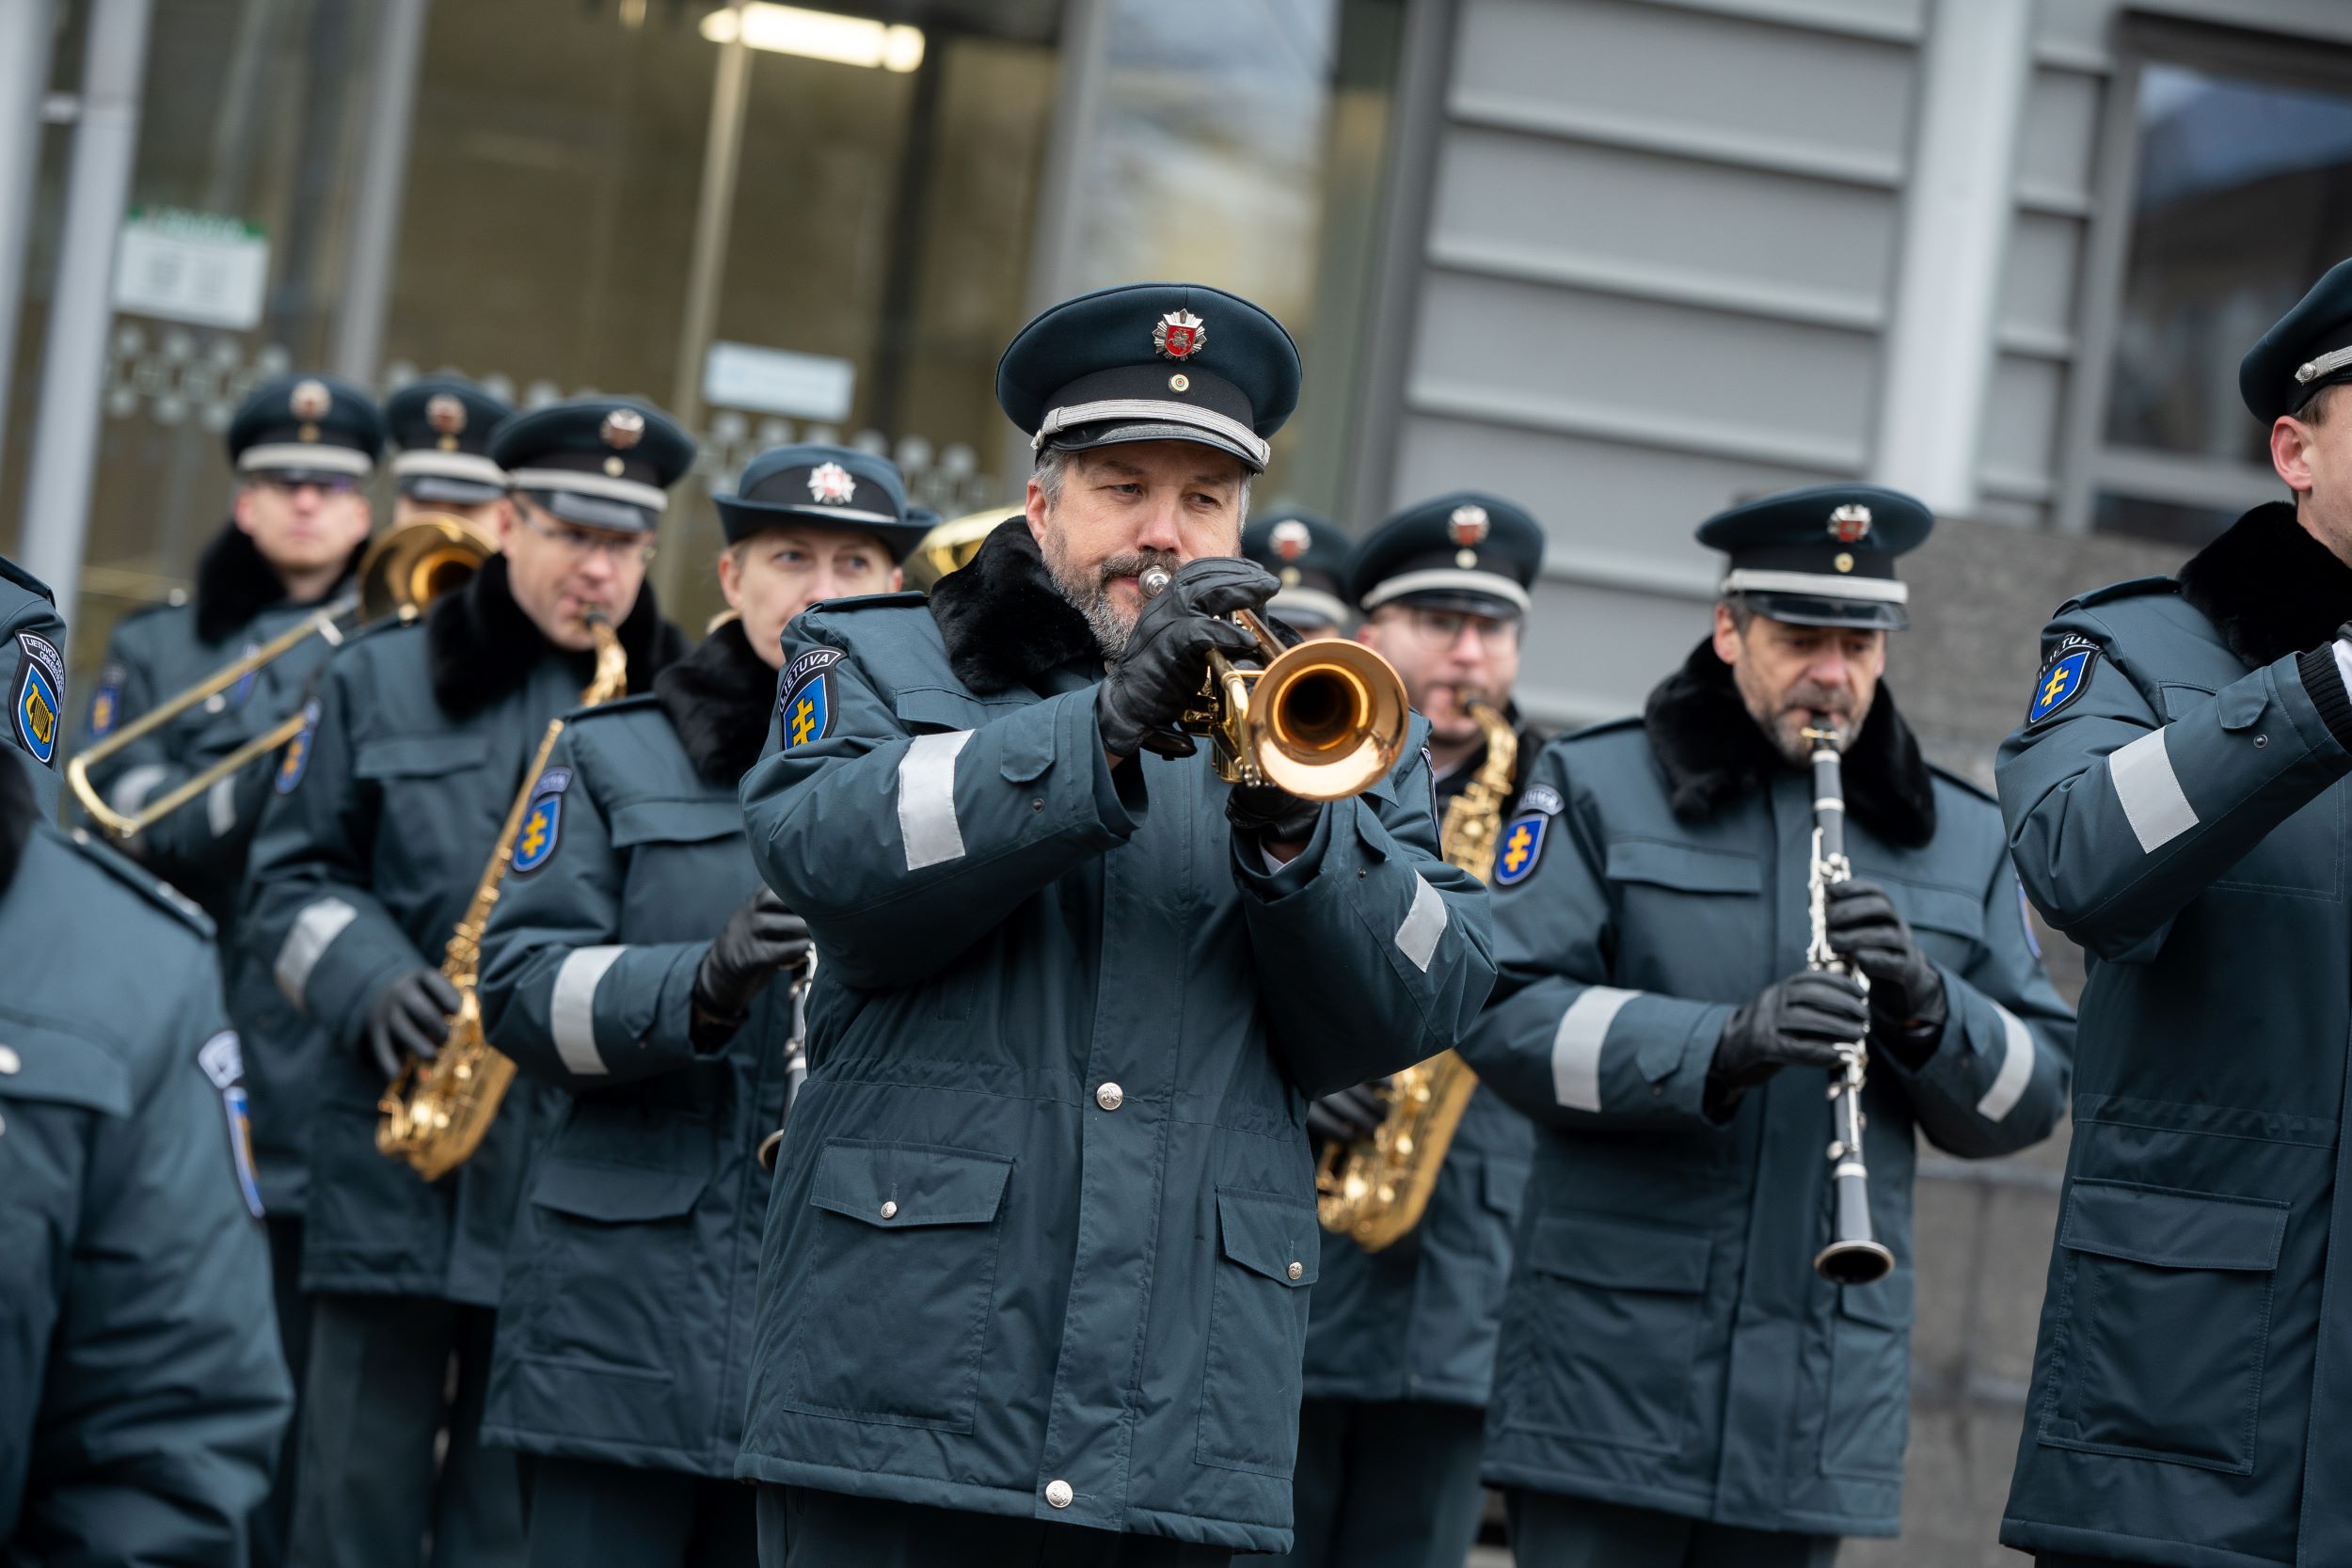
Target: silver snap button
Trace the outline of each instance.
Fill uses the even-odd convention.
[[[881,1217],[886,1220],[894,1218],[898,1211],[898,1207],[895,1201],[884,1201],[880,1210]]]
[[[1044,1495],[1049,1505],[1057,1510],[1069,1508],[1074,1499],[1073,1490],[1066,1481],[1057,1479],[1047,1484]]]
[[[2267,741],[2266,734],[2257,734],[2253,739],[2253,744],[2258,750],[2266,747]]]
[[[1302,1278],[1304,1271],[1302,1262],[1295,1260],[1289,1264],[1286,1272],[1290,1280],[1296,1281]]]
[[[20,1072],[22,1062],[19,1054],[14,1049],[0,1044],[0,1075],[12,1075]]]
[[[1095,1097],[1098,1106],[1106,1111],[1117,1111],[1123,1102],[1123,1091],[1120,1085],[1115,1082],[1106,1082],[1098,1087]]]

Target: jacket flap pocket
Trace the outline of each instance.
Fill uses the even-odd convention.
[[[0,1040],[13,1054],[15,1069],[0,1077],[0,1101],[30,1101],[74,1105],[117,1117],[130,1112],[129,1074],[126,1064],[88,1039],[0,1017]],[[191,1060],[185,1070],[199,1070]]]
[[[2286,1203],[2271,1200],[2162,1189],[2093,1180],[2077,1180],[2068,1195],[2059,1244],[2074,1251],[2099,1254],[2158,1267],[2225,1271],[2272,1271],[2278,1264],[2288,1211]]]
[[[981,700],[942,688],[925,687],[903,690],[897,695],[893,705],[895,715],[908,727],[935,730],[975,730],[997,716],[998,710]]]
[[[742,832],[744,822],[741,805],[732,799],[643,800],[613,807],[611,816],[611,839],[616,848],[650,842],[702,842]]]
[[[1838,1290],[1838,1308],[1845,1317],[1893,1329],[1901,1330],[1911,1326],[1915,1309],[1915,1277],[1909,1273],[1898,1271],[1867,1286],[1845,1286]]]
[[[1489,1154],[1484,1159],[1483,1197],[1486,1205],[1499,1212],[1515,1217],[1519,1213],[1530,1173],[1529,1162],[1519,1159],[1508,1159]]]
[[[1606,875],[1610,880],[1647,883],[1685,892],[1755,895],[1762,890],[1762,872],[1758,861],[1747,855],[1655,840],[1630,839],[1612,842],[1607,847]]]
[[[1319,1271],[1319,1224],[1314,1207],[1277,1195],[1220,1187],[1217,1191],[1220,1233],[1224,1256],[1243,1267],[1282,1284],[1301,1288],[1314,1284]]]
[[[543,1158],[532,1184],[532,1200],[535,1206],[591,1220],[624,1223],[673,1218],[690,1212],[708,1182],[708,1173],[606,1163],[561,1155]]]
[[[1697,1293],[1704,1290],[1712,1243],[1708,1235],[1593,1214],[1568,1213],[1541,1216],[1532,1239],[1529,1266],[1537,1272],[1605,1288],[1669,1293]]]
[[[1013,1163],[1010,1157],[934,1146],[832,1139],[820,1152],[813,1177],[810,1204],[882,1228],[990,1224],[997,1214]]]
[[[1982,907],[1976,896],[1952,888],[1910,882],[1897,877],[1877,878],[1888,888],[1899,911],[1912,926],[1935,930],[1980,942],[1983,932]],[[1870,873],[1861,873],[1867,879]]]
[[[420,735],[385,737],[361,743],[354,759],[355,775],[364,780],[443,774],[482,767],[487,756],[487,737],[469,735]]]

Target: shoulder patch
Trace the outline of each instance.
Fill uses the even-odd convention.
[[[88,731],[93,739],[102,738],[112,731],[120,717],[120,700],[126,671],[120,663],[111,663],[102,672],[99,684],[93,693],[88,717]]]
[[[209,941],[216,935],[214,923],[199,906],[119,852],[91,837],[85,830],[75,829],[69,835],[72,844],[90,861]]]
[[[844,657],[840,649],[821,646],[798,656],[784,672],[778,711],[783,749],[788,751],[821,739],[831,733],[834,715],[830,705],[829,669]]]
[[[19,650],[19,669],[12,686],[12,721],[19,742],[35,760],[48,766],[56,754],[64,705],[64,669],[60,653],[49,640],[32,632],[20,632],[15,638]]]
[[[1565,810],[1565,800],[1558,791],[1546,784],[1530,785],[1520,793],[1518,802],[1520,812],[1549,816],[1560,815]]]
[[[2121,599],[2162,594],[2178,594],[2180,586],[2178,580],[2172,577],[2153,576],[2127,580],[2095,589],[2073,598],[2061,610],[2073,606],[2090,607]]]
[[[256,1173],[246,1093],[244,1084],[240,1039],[235,1030],[221,1030],[207,1040],[198,1053],[198,1065],[221,1097],[229,1134],[233,1174],[247,1210],[256,1219],[263,1217],[264,1210]]]
[[[1540,860],[1552,817],[1541,812],[1523,811],[1502,830],[1492,884],[1499,889],[1516,886],[1533,873]]]
[[[320,703],[313,697],[306,702],[301,711],[302,726],[283,749],[275,779],[275,792],[281,796],[291,794],[299,784],[307,772],[313,748],[320,713]]]
[[[2074,634],[2066,638],[2044,662],[2037,675],[2026,722],[2031,724],[2043,721],[2072,704],[2089,686],[2098,657],[2098,646],[2089,640]]]
[[[564,795],[574,779],[573,769],[567,767],[550,767],[542,773],[532,788],[531,802],[517,833],[509,868],[515,874],[527,874],[546,863],[553,855],[559,837]]]

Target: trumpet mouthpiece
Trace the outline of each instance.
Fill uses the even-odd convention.
[[[1168,587],[1172,578],[1172,574],[1164,566],[1152,564],[1140,573],[1137,579],[1138,591],[1146,600],[1153,599]]]

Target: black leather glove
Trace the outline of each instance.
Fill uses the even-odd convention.
[[[1352,1086],[1310,1102],[1305,1122],[1312,1145],[1318,1149],[1328,1142],[1353,1143],[1371,1139],[1386,1118],[1387,1101],[1376,1090],[1381,1082]]]
[[[805,922],[788,911],[771,889],[763,887],[737,909],[708,948],[698,970],[691,995],[694,1016],[691,1032],[696,1049],[710,1051],[725,1043],[741,1022],[751,1001],[778,970],[797,965],[806,958],[812,945]]]
[[[1229,793],[1225,813],[1233,829],[1258,842],[1302,843],[1313,835],[1323,802],[1303,800],[1275,786],[1234,786]]]
[[[1882,887],[1868,881],[1848,879],[1827,889],[1826,934],[1832,949],[1853,959],[1868,979],[1872,1040],[1915,1071],[1940,1043],[1948,1009],[1941,974],[1917,945],[1913,933]]]
[[[396,977],[379,992],[368,1010],[362,1033],[362,1045],[388,1083],[398,1076],[406,1058],[431,1062],[447,1037],[450,1019],[462,1003],[456,988],[437,970],[420,966]]]
[[[1864,1039],[1869,1018],[1860,989],[1845,976],[1828,972],[1804,971],[1768,988],[1732,1014],[1718,1043],[1707,1085],[1707,1106],[1710,1115],[1725,1116],[1741,1096],[1789,1065],[1833,1069],[1840,1064],[1836,1045]]]
[[[1167,587],[1145,606],[1123,649],[1097,689],[1096,706],[1101,741],[1108,752],[1122,758],[1145,748],[1174,758],[1193,754],[1194,742],[1172,727],[1203,687],[1211,649],[1244,655],[1257,646],[1248,633],[1225,617],[1241,609],[1261,607],[1281,585],[1271,573],[1245,559],[1221,557],[1197,560],[1177,570]]]

